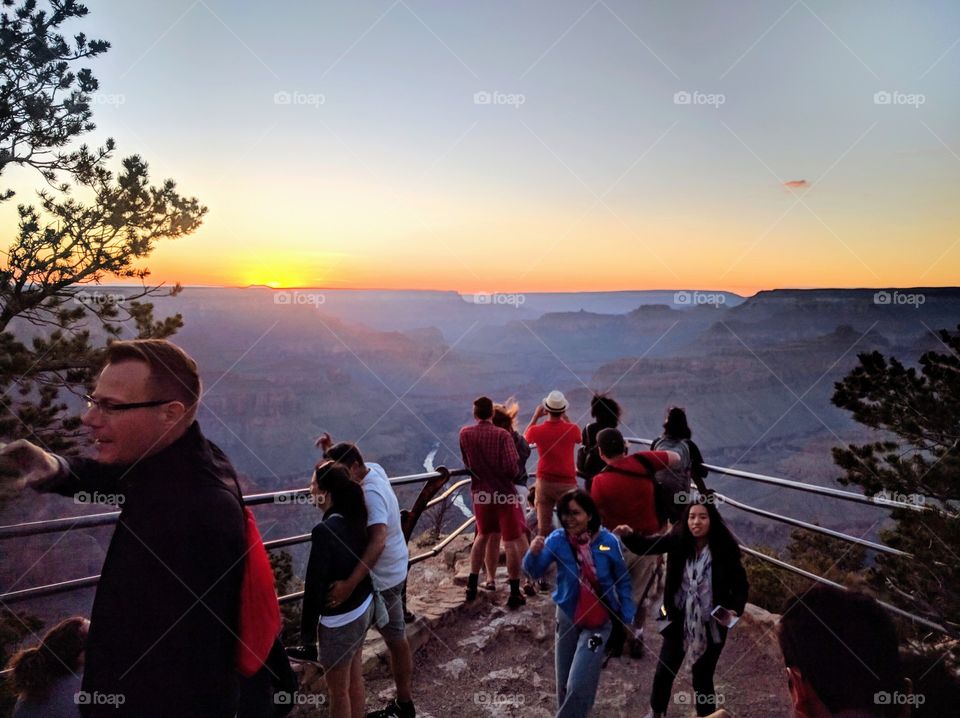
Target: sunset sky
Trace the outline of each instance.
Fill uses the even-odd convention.
[[[87,142],[115,137],[121,155],[139,153],[149,162],[154,180],[170,177],[209,207],[209,215],[194,236],[160,244],[148,262],[154,280],[192,284],[413,288],[476,291],[554,291],[679,288],[724,289],[744,294],[775,287],[958,285],[960,257],[960,4],[953,2],[712,1],[553,0],[537,2],[385,0],[331,3],[176,0],[158,3],[87,0],[90,15],[69,29],[112,42],[111,51],[89,63],[101,83],[93,116],[99,127]],[[35,174],[11,170],[4,176],[25,203],[41,185]],[[0,215],[10,236],[16,220],[9,202]]]

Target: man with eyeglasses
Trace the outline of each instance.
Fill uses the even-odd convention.
[[[237,710],[238,680],[234,667],[237,645],[237,612],[246,546],[242,502],[235,471],[222,451],[203,436],[196,420],[201,388],[197,365],[182,349],[162,339],[111,343],[106,352],[106,362],[81,420],[93,438],[94,459],[64,459],[21,439],[0,450],[19,470],[19,485],[73,497],[82,492],[115,496],[121,512],[105,559],[93,605],[79,708],[84,716],[160,716],[233,717]]]

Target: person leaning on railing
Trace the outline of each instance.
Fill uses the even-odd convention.
[[[292,658],[317,659],[323,667],[330,698],[330,718],[348,718],[362,714],[365,701],[362,668],[362,644],[375,614],[371,579],[368,574],[359,582],[346,599],[330,607],[326,601],[332,582],[348,578],[368,544],[367,525],[367,512],[361,487],[352,481],[346,468],[331,461],[325,461],[316,467],[310,487],[314,502],[323,512],[323,521],[312,530],[310,552],[305,579],[301,626],[302,649],[288,651]]]

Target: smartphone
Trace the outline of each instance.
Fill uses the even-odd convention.
[[[711,616],[716,619],[719,624],[727,628],[731,628],[739,621],[739,617],[733,612],[719,605],[711,611]]]

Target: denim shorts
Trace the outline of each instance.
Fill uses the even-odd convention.
[[[332,628],[319,624],[318,629],[319,661],[326,671],[352,659],[356,651],[362,648],[367,631],[372,621],[373,613],[373,600],[366,611],[354,621],[342,627]]]

